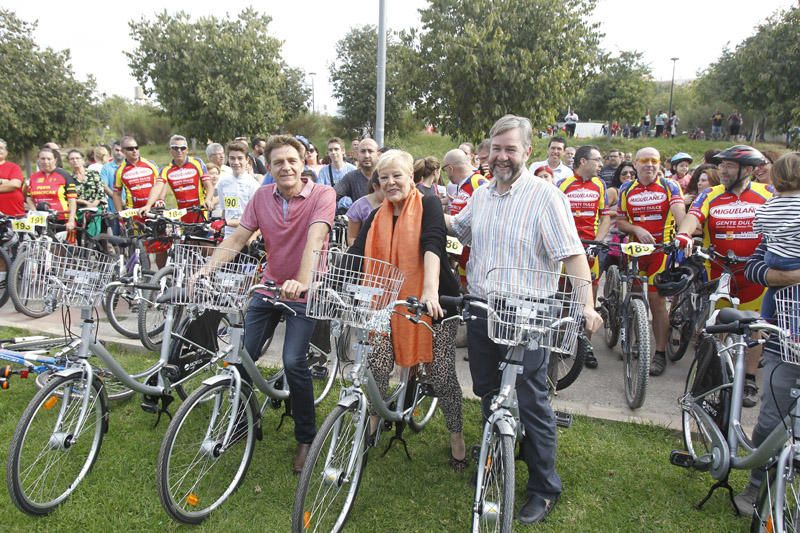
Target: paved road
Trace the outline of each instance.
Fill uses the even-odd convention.
[[[623,366],[618,350],[611,351],[605,345],[599,334],[594,342],[595,353],[599,361],[599,369],[584,369],[576,382],[569,388],[560,392],[555,400],[556,409],[603,419],[655,424],[678,430],[681,426],[677,398],[682,393],[693,347],[689,347],[689,354],[676,364],[670,363],[662,376],[650,378],[645,403],[639,410],[630,410],[625,401],[623,387]],[[59,334],[63,331],[60,313],[39,319],[32,319],[14,311],[10,302],[0,309],[0,326],[9,326],[50,333]],[[472,397],[470,377],[465,348],[457,348],[457,369],[460,382],[466,397]],[[133,349],[143,349],[139,342],[121,337],[103,320],[104,316],[100,310],[101,322],[99,338],[124,345]],[[283,330],[282,325],[266,357],[276,361],[280,355],[279,348],[282,344]],[[743,424],[748,429],[754,426],[757,408],[745,409]],[[73,331],[79,332],[79,312],[72,312]]]

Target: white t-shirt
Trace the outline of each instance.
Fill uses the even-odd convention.
[[[561,161],[559,165],[556,169],[550,168],[553,172],[554,183],[566,178],[573,176],[573,171],[562,162]],[[548,160],[533,162],[529,167],[529,169],[532,174],[539,168],[547,165],[549,168]]]
[[[219,199],[219,205],[222,210],[222,215],[226,221],[233,219],[240,219],[247,204],[260,186],[257,180],[251,174],[243,174],[238,177],[231,174],[220,178],[217,184],[216,193]],[[236,230],[236,228],[225,226],[225,236],[228,237]]]

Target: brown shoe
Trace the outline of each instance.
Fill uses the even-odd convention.
[[[297,450],[294,459],[292,469],[295,474],[301,473],[304,465],[311,445],[306,443],[298,443]]]

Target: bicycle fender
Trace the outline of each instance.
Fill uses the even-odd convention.
[[[516,437],[516,433],[514,428],[508,421],[504,419],[500,419],[495,422],[495,425],[498,429],[501,435],[508,436],[514,438]]]
[[[83,374],[83,367],[74,366],[76,367],[66,368],[55,373],[54,372],[54,376],[63,377],[68,377],[72,376],[76,374]]]
[[[215,385],[218,383],[231,379],[230,375],[223,374],[219,374],[206,379],[201,383],[204,385],[209,385],[207,386]]]
[[[337,405],[347,409],[351,408],[354,404],[357,404],[360,400],[360,396],[356,394],[347,394],[341,398],[337,403]]]

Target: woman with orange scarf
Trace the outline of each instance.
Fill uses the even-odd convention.
[[[409,153],[398,150],[389,150],[381,156],[375,168],[385,200],[365,221],[349,253],[369,257],[391,263],[400,269],[405,277],[399,297],[417,296],[426,306],[432,321],[434,336],[426,327],[413,324],[403,317],[393,316],[391,323],[391,335],[378,341],[370,360],[370,367],[381,392],[388,389],[389,376],[394,364],[407,367],[427,362],[430,382],[437,396],[450,434],[451,450],[450,467],[457,471],[463,471],[467,464],[463,435],[462,396],[455,369],[455,337],[458,326],[456,322],[440,323],[446,312],[451,315],[455,309],[442,309],[438,301],[440,295],[458,296],[459,292],[457,280],[449,267],[446,249],[446,228],[441,204],[436,196],[424,196],[415,188],[413,180],[413,158]]]

